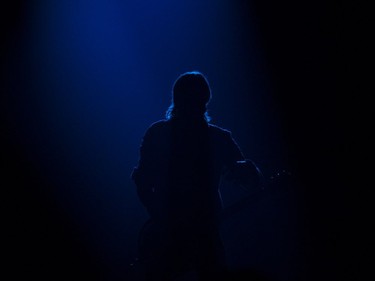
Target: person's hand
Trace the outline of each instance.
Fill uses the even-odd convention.
[[[247,159],[242,161],[237,161],[231,172],[235,183],[241,186],[246,189],[251,189],[261,187],[262,177],[262,175],[258,167],[250,160]]]

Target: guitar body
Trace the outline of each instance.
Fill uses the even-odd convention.
[[[180,235],[178,233],[185,233],[181,230],[177,231],[177,236],[173,236],[173,231],[158,221],[150,218],[143,226],[140,231],[138,239],[138,246],[139,256],[138,261],[145,270],[157,270],[166,266],[171,265],[179,270],[176,270],[175,275],[188,271],[191,267],[191,262],[189,259],[189,253],[186,259],[182,257],[177,259],[179,249],[184,252],[191,250],[189,245],[191,237],[190,233],[197,233],[188,229],[189,223],[185,223],[181,221],[177,223],[179,229],[184,227],[187,229],[187,233]],[[291,174],[284,171],[271,177],[269,181],[258,190],[253,192],[236,203],[224,209],[221,215],[221,219],[224,220],[247,207],[252,202],[257,199],[264,189],[286,187],[289,183]],[[205,243],[210,243],[208,239]],[[173,255],[170,254],[172,249]]]

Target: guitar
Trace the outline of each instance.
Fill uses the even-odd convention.
[[[140,231],[138,239],[138,247],[139,257],[131,265],[132,267],[141,266],[145,266],[160,258],[159,252],[163,246],[163,241],[165,238],[157,223],[153,219],[149,219],[143,226]],[[220,220],[226,220],[235,214],[240,212],[246,208],[266,190],[277,188],[285,188],[290,185],[292,177],[291,173],[284,170],[276,173],[267,180],[259,181],[256,191],[249,191],[249,194],[235,203],[225,208],[221,213]],[[245,169],[239,171],[244,174]]]

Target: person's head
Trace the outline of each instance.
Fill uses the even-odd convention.
[[[172,93],[172,102],[166,114],[167,119],[179,118],[188,119],[192,119],[203,118],[207,121],[210,119],[207,113],[206,105],[210,101],[211,95],[211,90],[209,84],[207,80],[203,74],[197,71],[193,71],[181,74],[174,83]]]

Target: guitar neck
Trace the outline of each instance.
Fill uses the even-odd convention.
[[[266,189],[278,187],[278,188],[287,186],[290,182],[291,174],[288,172],[284,171],[276,174],[268,179],[268,181],[259,186],[259,188],[257,191],[253,192],[235,203],[227,207],[225,207],[221,214],[221,219],[224,220],[243,210],[247,207],[253,202],[258,199],[260,194]]]

